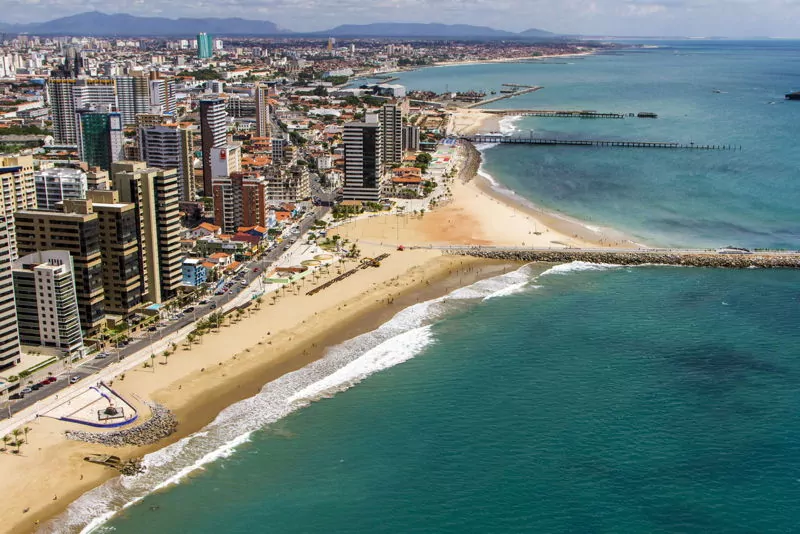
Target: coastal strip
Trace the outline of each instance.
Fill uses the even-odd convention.
[[[573,249],[551,250],[449,247],[443,250],[445,254],[469,256],[478,258],[510,261],[533,262],[562,263],[577,261],[602,264],[633,265],[654,264],[717,268],[779,268],[800,269],[800,253],[715,253],[704,251],[689,251],[607,250],[577,250]]]

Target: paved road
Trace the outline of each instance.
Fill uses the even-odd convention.
[[[58,375],[57,381],[25,395],[23,399],[10,401],[11,413],[15,413],[65,389],[70,383],[70,377],[85,378],[104,369],[110,365],[138,352],[178,331],[191,323],[208,315],[215,309],[222,307],[238,297],[244,287],[237,281],[224,295],[214,295],[207,298],[206,304],[197,304],[189,305],[193,310],[175,321],[170,321],[163,327],[143,332],[141,338],[131,340],[129,344],[110,351],[107,357],[88,361],[71,370],[65,371]],[[329,208],[315,207],[308,215],[301,220],[299,227],[300,231],[263,255],[259,260],[248,263],[242,271],[249,287],[251,283],[281,257],[284,252],[301,236],[307,232],[317,219],[321,218],[328,213]],[[0,421],[9,417],[8,407],[2,406],[0,413]]]

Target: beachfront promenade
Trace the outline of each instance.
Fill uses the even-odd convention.
[[[642,249],[586,248],[567,248],[559,249],[524,247],[473,247],[441,246],[436,247],[446,254],[461,255],[492,259],[532,262],[562,263],[576,261],[623,265],[636,265],[651,264],[719,268],[781,268],[800,269],[800,252],[770,251],[760,251],[752,253],[739,253],[734,251],[720,252],[709,249],[666,249],[662,248]]]

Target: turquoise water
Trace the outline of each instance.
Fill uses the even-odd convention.
[[[622,229],[646,244],[715,247],[730,245],[800,249],[800,186],[800,152],[797,148],[800,103],[784,101],[783,95],[793,89],[800,90],[800,41],[774,43],[742,42],[663,43],[662,48],[631,51],[563,62],[463,66],[452,69],[434,68],[404,74],[398,82],[417,88],[430,76],[435,91],[458,82],[476,89],[499,90],[499,83],[510,82],[544,86],[543,90],[492,104],[490,108],[581,109],[620,113],[657,112],[659,119],[598,120],[526,118],[515,124],[520,134],[550,138],[664,141],[741,147],[741,151],[673,151],[638,149],[515,146],[505,145],[485,150],[485,170],[505,186],[540,205],[587,221],[592,225]]]
[[[529,266],[404,310],[381,328],[330,350],[323,360],[267,385],[259,395],[229,408],[206,430],[145,458],[147,474],[114,481],[82,497],[47,531],[76,531],[88,524],[104,532],[385,532],[796,533],[800,517],[800,272],[649,267],[627,268],[574,263],[563,266]],[[626,138],[742,144],[742,152],[679,152],[506,147],[487,148],[485,168],[498,182],[538,204],[576,216],[592,225],[617,227],[643,241],[660,244],[800,247],[799,151],[794,147],[800,106],[779,100],[784,91],[800,88],[799,44],[712,43],[683,44],[541,65],[513,64],[428,69],[404,74],[400,84],[443,90],[494,88],[503,82],[538,83],[547,88],[504,105],[660,113],[657,120],[600,121],[525,119],[516,126],[552,136]]]
[[[655,267],[545,274],[518,294],[472,304],[432,327],[433,342],[415,358],[376,375],[329,400],[319,402],[254,435],[234,456],[210,465],[207,471],[167,492],[151,496],[112,523],[116,533],[193,531],[197,532],[607,532],[612,533],[695,532],[793,532],[800,518],[800,360],[798,272],[722,271]]]

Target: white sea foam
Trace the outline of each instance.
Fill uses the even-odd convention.
[[[518,130],[517,124],[523,117],[520,115],[514,115],[512,116],[506,116],[499,121],[499,125],[500,131],[503,135],[509,136]]]
[[[543,272],[540,276],[552,275],[555,274],[561,275],[583,271],[598,271],[621,267],[621,265],[614,264],[592,263],[581,261],[572,261],[574,262],[557,265]]]
[[[143,461],[145,473],[131,477],[119,477],[85,494],[69,506],[65,513],[41,528],[43,532],[73,532],[80,529],[82,533],[105,531],[105,524],[114,514],[139,502],[151,492],[176,484],[213,461],[229,456],[256,431],[317,400],[347,389],[373,374],[410,360],[435,342],[431,325],[471,301],[479,301],[517,293],[531,287],[531,270],[527,265],[518,270],[480,281],[442,297],[411,306],[397,313],[392,319],[375,330],[361,335],[328,350],[323,358],[303,368],[270,382],[256,395],[230,406],[221,412],[215,420],[201,431],[186,437],[171,445],[146,456]]]

